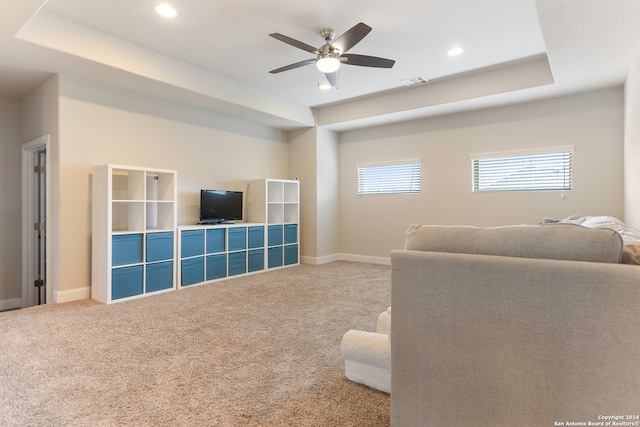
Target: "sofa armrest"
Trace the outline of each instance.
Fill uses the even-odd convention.
[[[615,414],[637,414],[640,380],[640,268],[627,265],[404,250],[392,251],[391,388],[391,417],[393,426],[433,426],[454,425],[458,427],[492,425],[552,426],[557,421],[598,421],[598,415]]]

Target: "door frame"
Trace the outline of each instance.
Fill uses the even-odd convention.
[[[51,207],[50,195],[51,171],[51,164],[50,135],[48,134],[22,144],[22,304],[22,308],[30,307],[34,298],[34,286],[35,276],[33,267],[35,263],[34,220],[36,207],[35,200],[35,184],[36,178],[34,173],[35,159],[34,153],[44,149],[46,153],[45,160],[45,228],[44,232],[45,244],[45,260],[49,267],[45,269],[46,303],[52,303],[51,274],[51,241],[50,237]]]

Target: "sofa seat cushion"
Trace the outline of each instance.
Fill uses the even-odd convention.
[[[613,230],[602,228],[598,229],[588,228],[579,225],[566,223],[535,225],[521,225],[492,227],[425,225],[415,223],[406,231],[405,249],[409,250],[477,254],[531,258],[616,263],[621,261],[623,250],[623,241],[619,234]]]

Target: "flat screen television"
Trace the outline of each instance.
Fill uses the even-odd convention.
[[[238,220],[242,220],[243,206],[243,193],[240,191],[218,190],[208,190],[202,189],[200,196],[200,203],[199,224],[215,224]]]

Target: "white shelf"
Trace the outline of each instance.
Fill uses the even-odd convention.
[[[251,181],[248,201],[249,205],[249,220],[268,224],[291,224],[299,222],[299,181],[293,180],[266,179]]]
[[[166,292],[176,288],[175,273],[175,255],[177,208],[177,171],[114,165],[96,166],[93,171],[92,240],[92,298],[104,303],[108,303],[141,297],[151,293]]]
[[[267,225],[266,238],[268,268],[275,268],[299,264],[300,218],[299,195],[299,181],[295,180],[265,179],[251,181],[249,185],[248,208],[248,220],[255,222],[263,222]]]

